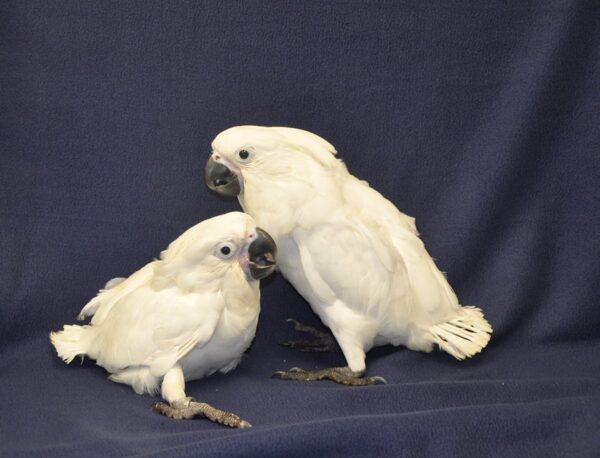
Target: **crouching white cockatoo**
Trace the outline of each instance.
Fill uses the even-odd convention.
[[[363,385],[381,381],[380,377],[361,378],[365,370],[365,353],[375,345],[405,345],[408,349],[430,352],[435,345],[460,360],[480,352],[488,343],[492,329],[479,308],[461,306],[445,277],[438,269],[418,236],[414,219],[402,213],[379,193],[349,173],[344,163],[335,157],[335,148],[319,136],[303,130],[280,127],[240,126],[225,130],[214,139],[205,175],[208,186],[221,195],[237,196],[244,210],[273,236],[279,248],[278,266],[282,273],[309,303],[312,309],[331,330],[345,357],[348,367],[309,372],[295,367],[292,371],[275,373],[281,378],[301,380],[331,379],[340,383]],[[321,350],[328,345],[320,341],[295,345],[305,350]],[[308,330],[296,322],[296,329]]]
[[[185,394],[185,381],[202,378],[218,371],[224,374],[236,367],[254,338],[260,307],[259,280],[269,275],[275,268],[276,245],[271,237],[257,226],[248,214],[233,212],[203,221],[185,232],[162,252],[160,257],[125,279],[114,279],[81,310],[80,319],[93,315],[89,325],[66,325],[62,331],[50,333],[50,338],[59,356],[69,364],[77,355],[86,355],[109,372],[112,381],[131,385],[137,394],[160,392],[167,403],[154,403],[154,409],[174,419],[189,418],[199,415],[228,426],[244,428],[251,425],[236,415],[193,400]]]

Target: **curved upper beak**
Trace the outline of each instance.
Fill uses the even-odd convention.
[[[205,169],[205,179],[208,187],[212,190],[223,196],[230,197],[236,197],[241,191],[242,186],[241,184],[240,177],[225,165],[214,160],[211,156],[207,162]]]
[[[265,278],[275,270],[276,264],[277,247],[272,237],[265,231],[259,228],[256,228],[256,239],[248,246],[249,268],[249,275],[255,280],[260,280]]]

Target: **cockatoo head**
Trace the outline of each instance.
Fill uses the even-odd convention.
[[[283,127],[237,126],[221,132],[212,142],[212,153],[206,165],[205,176],[208,187],[223,196],[232,197],[242,194],[251,180],[256,185],[262,182],[270,182],[274,179],[287,180],[292,177],[307,176],[313,169],[333,167],[340,163],[335,157],[335,148],[325,140],[315,134],[299,129]]]
[[[243,212],[233,212],[208,219],[191,228],[170,245],[161,255],[161,273],[168,278],[176,278],[178,282],[192,283],[196,282],[201,283],[218,278],[227,278],[231,274],[240,279],[244,276],[247,281],[261,280],[269,275],[275,270],[276,264],[275,260],[277,249],[273,238],[265,231],[257,226],[253,218]]]

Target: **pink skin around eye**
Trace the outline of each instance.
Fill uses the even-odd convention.
[[[246,241],[242,247],[239,251],[238,257],[238,261],[241,267],[246,268],[249,262],[248,247],[253,241],[256,235],[256,231],[257,230],[253,229],[248,232],[246,237]]]

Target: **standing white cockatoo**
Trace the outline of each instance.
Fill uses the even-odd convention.
[[[68,364],[78,355],[86,355],[109,372],[112,381],[131,385],[137,394],[160,392],[169,405],[162,403],[154,404],[155,409],[169,417],[179,419],[202,415],[213,421],[229,426],[243,428],[251,425],[234,414],[219,410],[205,403],[196,402],[185,394],[185,380],[199,379],[218,371],[224,374],[236,367],[254,338],[260,307],[259,280],[269,275],[275,268],[276,245],[271,237],[257,226],[248,214],[233,212],[206,220],[189,229],[177,239],[155,260],[125,279],[114,279],[82,309],[78,319],[93,315],[89,325],[65,325],[63,331],[50,333],[50,338],[59,356]]]
[[[311,380],[327,378],[346,384],[367,384],[381,381],[379,377],[361,378],[365,370],[365,353],[375,345],[404,345],[410,349],[428,352],[436,345],[460,360],[480,352],[488,343],[492,329],[479,308],[461,306],[445,277],[438,269],[418,236],[414,219],[402,213],[389,201],[363,181],[350,174],[343,162],[335,158],[335,148],[319,136],[299,129],[279,127],[239,126],[225,130],[214,139],[205,177],[210,188],[221,195],[238,197],[243,209],[273,236],[279,248],[278,266],[281,272],[310,304],[312,309],[331,330],[345,357],[348,367],[309,372],[297,368],[276,374],[281,378]],[[297,323],[298,330],[308,330]]]

